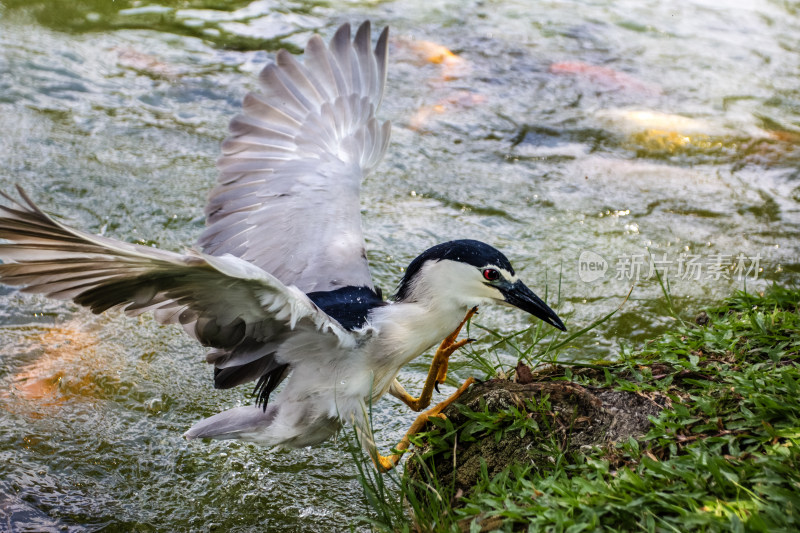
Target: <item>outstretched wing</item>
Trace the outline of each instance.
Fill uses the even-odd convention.
[[[275,64],[268,65],[260,75],[262,94],[250,93],[244,99],[242,114],[233,119],[218,164],[220,172],[217,187],[211,192],[206,210],[208,226],[198,241],[204,252],[214,255],[232,254],[265,269],[286,284],[295,285],[306,293],[332,290],[344,286],[372,286],[361,226],[359,189],[362,179],[382,158],[390,137],[390,122],[379,124],[374,115],[385,91],[388,27],[382,31],[375,48],[371,50],[370,23],[361,24],[352,43],[349,24],[340,27],[327,47],[318,35],[311,38],[305,50],[305,65],[300,64],[285,49],[278,52]]]
[[[273,276],[244,260],[228,255],[218,257],[192,252],[183,255],[119,241],[69,228],[44,214],[20,189],[21,203],[0,192],[12,205],[0,205],[0,238],[13,242],[0,245],[0,282],[11,285],[22,285],[25,292],[41,293],[53,298],[71,300],[98,313],[114,307],[122,308],[129,316],[151,311],[162,324],[180,324],[191,335],[205,345],[215,348],[207,358],[217,366],[216,385],[225,388],[259,378],[262,403],[288,370],[288,362],[276,359],[276,349],[291,331],[300,328],[319,331],[320,335],[346,346],[355,338],[322,311],[300,289],[286,286]]]

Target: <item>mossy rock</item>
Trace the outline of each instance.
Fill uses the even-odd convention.
[[[456,403],[443,412],[457,430],[454,448],[435,450],[429,445],[414,453],[425,458],[428,468],[436,472],[437,481],[445,486],[451,486],[455,474],[455,489],[467,495],[479,480],[484,463],[490,477],[512,464],[531,464],[538,469],[552,468],[552,454],[547,452],[555,447],[568,456],[594,446],[603,446],[643,436],[650,428],[650,416],[657,416],[669,403],[668,397],[660,392],[648,395],[608,388],[586,387],[570,381],[534,381],[526,383],[496,379],[471,386]],[[476,418],[470,414],[507,413],[510,409],[534,420],[540,431],[506,431],[499,438],[497,433],[487,433],[478,438],[464,433],[470,431],[470,423]],[[406,465],[412,478],[425,479],[419,461],[410,458]]]
[[[410,511],[414,531],[597,531],[800,531],[800,289],[773,286],[762,294],[738,292],[719,306],[707,309],[690,322],[678,319],[675,328],[633,350],[624,351],[614,363],[563,364],[547,366],[532,374],[523,364],[517,367],[514,381],[495,379],[472,387],[446,412],[447,419],[432,419],[426,431],[412,438],[416,446],[400,482],[402,507]]]

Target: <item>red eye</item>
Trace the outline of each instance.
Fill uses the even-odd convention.
[[[498,271],[493,269],[484,269],[483,272],[483,277],[488,281],[495,281],[499,279],[500,275]]]

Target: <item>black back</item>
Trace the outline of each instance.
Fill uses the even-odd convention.
[[[363,326],[366,322],[369,311],[374,308],[386,304],[379,291],[374,291],[367,287],[346,286],[332,291],[323,291],[308,293],[307,295],[320,309],[340,323],[346,330],[354,330]]]
[[[355,330],[365,325],[370,309],[387,304],[383,299],[379,290],[375,291],[367,287],[346,286],[332,291],[319,291],[306,294],[321,310],[337,321],[347,330]],[[285,364],[277,366],[265,365],[264,362],[271,363],[273,358],[261,358],[242,366],[215,370],[215,387],[220,388],[226,388],[240,383],[236,379],[241,371],[249,376],[254,372],[262,372],[253,392],[256,397],[256,405],[266,410],[270,395],[290,371],[289,365]],[[263,369],[253,367],[260,364]]]
[[[411,282],[422,267],[428,261],[452,260],[465,263],[479,268],[491,264],[507,270],[510,274],[514,274],[514,269],[504,254],[492,246],[477,240],[463,239],[439,244],[428,249],[411,262],[399,284],[397,292],[394,297],[395,300],[403,300],[408,296],[411,286]]]

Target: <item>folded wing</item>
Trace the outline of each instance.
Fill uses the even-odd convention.
[[[262,268],[288,285],[295,285],[306,293],[332,290],[345,286],[373,286],[367,262],[361,224],[359,191],[362,179],[381,160],[389,141],[390,123],[379,124],[374,115],[383,96],[386,74],[388,28],[383,31],[372,51],[369,21],[363,23],[351,42],[349,24],[340,27],[327,47],[318,35],[311,38],[306,48],[304,65],[283,49],[277,53],[275,64],[268,65],[260,75],[262,93],[251,93],[245,96],[242,113],[233,119],[218,164],[220,173],[217,187],[211,192],[206,210],[208,226],[198,241],[205,253],[215,255],[232,254]]]

